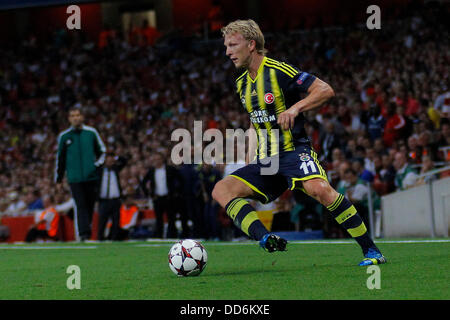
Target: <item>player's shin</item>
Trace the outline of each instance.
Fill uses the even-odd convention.
[[[259,219],[255,210],[245,199],[241,198],[235,198],[228,203],[225,207],[226,212],[232,219],[235,225],[251,238],[258,241],[266,234],[269,232],[262,223]]]
[[[335,201],[327,207],[333,217],[342,227],[346,229],[349,234],[354,238],[361,247],[365,255],[370,248],[378,250],[372,239],[370,237],[366,227],[362,219],[353,204],[346,198],[341,194],[339,194]]]

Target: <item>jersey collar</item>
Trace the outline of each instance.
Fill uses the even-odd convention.
[[[247,72],[247,76],[250,81],[254,83],[258,78],[263,71],[264,65],[266,61],[266,57],[264,56],[257,71],[257,75],[256,75],[255,79],[252,79],[249,72]]]

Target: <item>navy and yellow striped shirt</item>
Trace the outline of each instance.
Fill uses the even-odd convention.
[[[250,76],[248,70],[239,76],[236,80],[236,91],[244,107],[250,116],[250,120],[256,130],[258,147],[256,156],[260,159],[276,155],[283,152],[295,150],[296,146],[308,144],[311,144],[304,128],[305,116],[301,113],[296,117],[293,129],[283,130],[277,123],[277,118],[279,114],[287,109],[300,100],[303,93],[306,93],[309,87],[315,79],[315,77],[288,64],[277,61],[268,57],[264,57],[254,80]]]

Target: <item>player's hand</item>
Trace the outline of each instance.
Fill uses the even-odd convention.
[[[295,119],[299,113],[299,110],[294,106],[293,106],[279,114],[277,122],[283,130],[287,130],[293,128]]]

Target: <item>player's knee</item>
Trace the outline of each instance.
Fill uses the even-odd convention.
[[[223,208],[226,204],[231,195],[229,195],[229,189],[230,189],[226,180],[220,180],[220,181],[216,183],[212,191],[212,195],[213,199],[223,206]]]
[[[307,188],[307,193],[312,197],[321,203],[322,203],[323,188],[316,186],[313,187],[308,189]]]
[[[247,190],[249,188],[240,184],[241,183],[233,178],[225,178],[220,181],[215,185],[213,189],[212,194],[213,199],[217,201],[223,208],[232,200],[237,197],[245,197],[250,195],[251,191]]]
[[[325,206],[328,206],[333,203],[336,198],[338,195],[336,191],[327,183],[322,185],[318,188],[318,194],[319,202]]]
[[[222,192],[221,193],[222,187],[222,180],[218,182],[217,182],[214,187],[212,191],[212,198],[216,201],[220,203],[219,199],[220,199]]]
[[[322,204],[327,206],[334,201],[338,193],[331,187],[329,183],[323,180],[312,180],[307,182],[304,187],[308,194]]]

